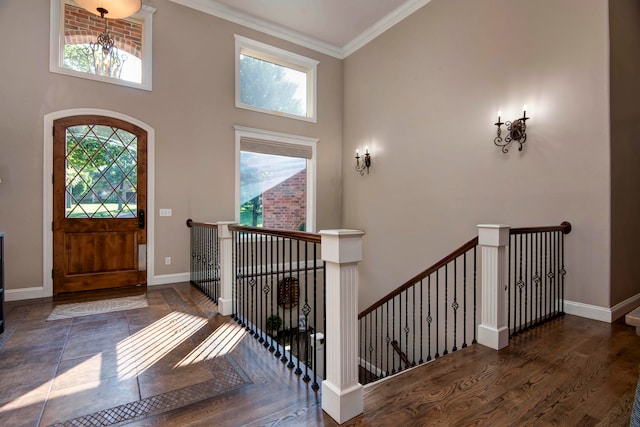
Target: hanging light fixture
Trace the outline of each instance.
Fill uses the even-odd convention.
[[[93,50],[101,49],[104,55],[111,55],[114,45],[114,41],[108,31],[106,18],[113,19],[120,19],[129,17],[138,12],[141,8],[142,4],[141,0],[75,0],[80,7],[95,15],[99,16],[105,21],[105,29],[103,33],[98,36],[96,43],[90,43]]]

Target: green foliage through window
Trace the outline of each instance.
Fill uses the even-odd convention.
[[[137,216],[137,137],[129,132],[108,126],[94,125],[82,125],[68,128],[66,138],[66,217],[71,218],[100,218],[133,217]]]
[[[240,58],[240,98],[242,103],[269,110],[301,116],[306,116],[306,73],[243,54]]]

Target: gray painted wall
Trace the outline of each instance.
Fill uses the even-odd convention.
[[[434,0],[345,60],[344,79],[344,158],[352,157],[357,147],[368,145],[373,155],[371,174],[360,177],[346,161],[344,167],[344,227],[365,230],[359,306],[365,307],[477,234],[477,223],[500,223],[515,226],[559,225],[565,219],[574,225],[567,242],[567,300],[608,307],[610,303],[610,170],[609,155],[608,2],[573,0]],[[528,104],[528,140],[522,153],[513,148],[505,155],[494,145],[496,113],[501,108],[503,121],[521,117],[523,104]]]
[[[234,220],[234,124],[318,138],[317,228],[337,228],[341,222],[341,201],[342,63],[338,60],[176,4],[165,0],[144,2],[158,9],[153,18],[153,91],[149,92],[56,74],[49,72],[49,2],[42,0],[2,1],[0,5],[0,46],[4,55],[0,64],[0,168],[0,230],[6,231],[6,286],[8,290],[42,286],[42,218],[43,118],[46,113],[73,108],[97,108],[115,111],[137,118],[155,129],[156,143],[156,208],[173,208],[173,217],[156,217],[155,241],[156,275],[188,272],[188,230],[185,225],[185,219],[213,221]],[[273,116],[234,108],[234,32],[318,60],[318,124]],[[173,257],[172,265],[164,266],[165,256]],[[24,23],[31,23],[25,32]]]

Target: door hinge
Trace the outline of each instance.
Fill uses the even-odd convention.
[[[52,220],[51,226],[51,230],[54,231],[54,223]]]
[[[52,268],[51,273],[51,277],[53,280],[54,276],[54,271]]]
[[[55,126],[53,126],[52,129],[52,136],[55,136]]]
[[[54,174],[52,174],[51,179],[51,183],[54,184]]]

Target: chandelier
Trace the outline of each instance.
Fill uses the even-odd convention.
[[[95,15],[100,16],[104,21],[105,27],[104,32],[99,35],[95,43],[90,43],[91,48],[95,51],[100,50],[106,56],[112,56],[114,45],[114,41],[108,31],[107,22],[107,17],[111,19],[119,19],[126,18],[136,13],[140,10],[142,5],[141,0],[75,0],[80,7]]]

